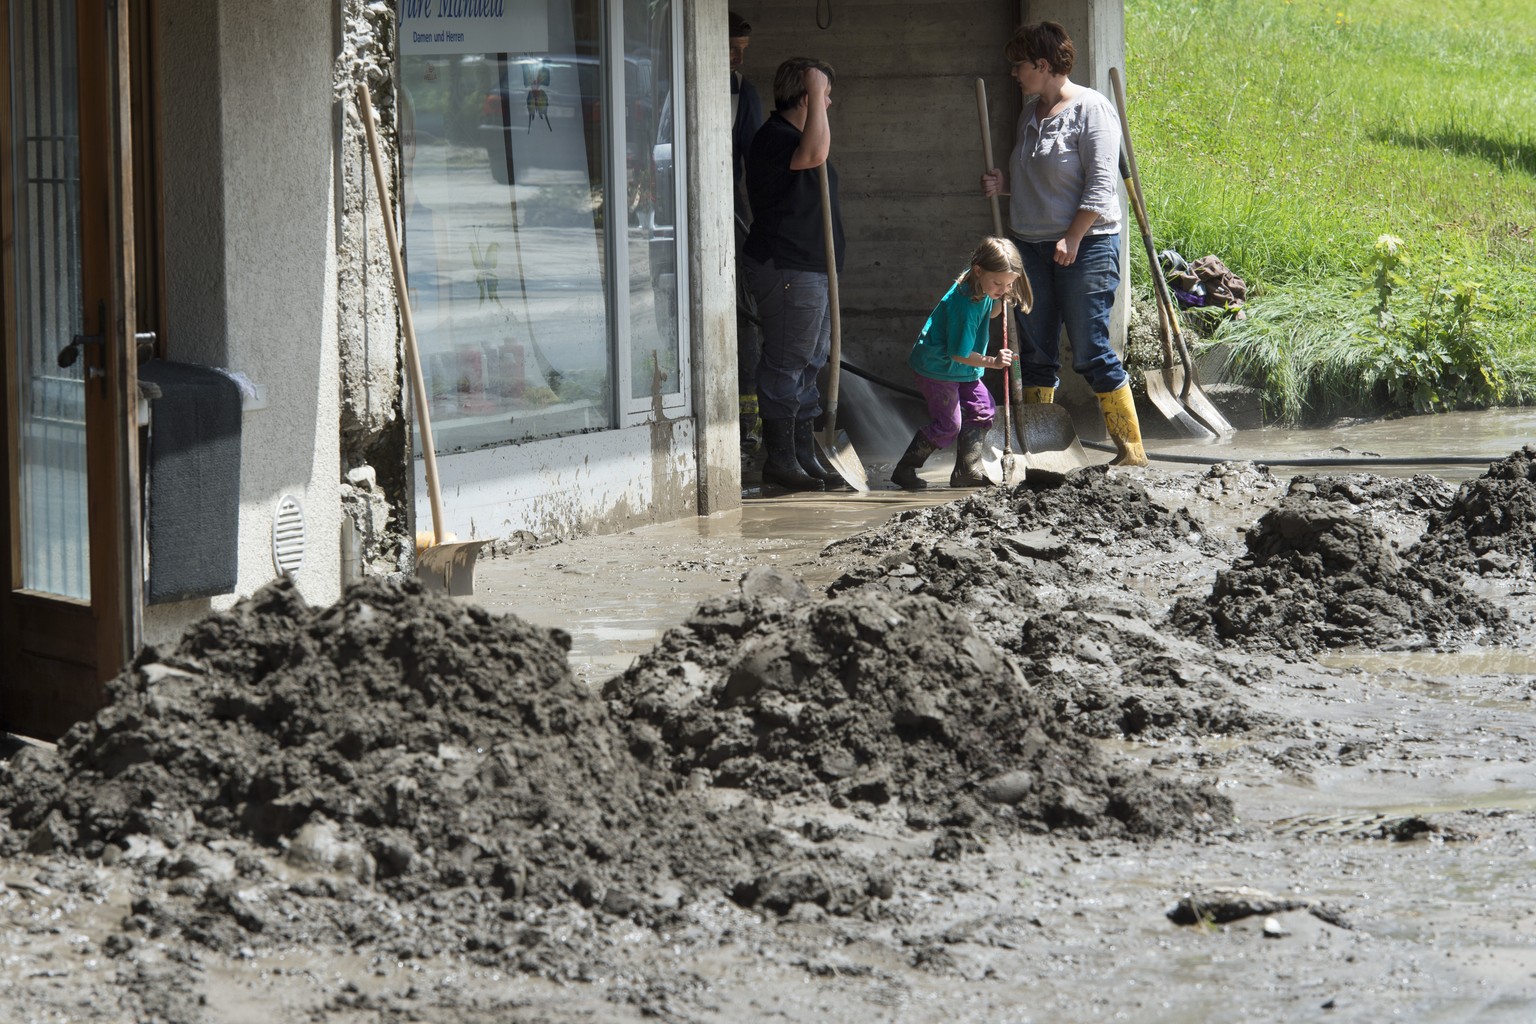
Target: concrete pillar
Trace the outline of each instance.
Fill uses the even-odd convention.
[[[340,593],[341,532],[338,475],[340,460],[334,181],[333,12],[325,3],[281,8],[222,0],[164,0],[158,5],[164,162],[164,219],[167,298],[165,337],[169,359],[239,370],[264,390],[261,399],[248,405],[242,421],[237,595],[249,594],[275,578],[272,531],[279,498],[292,494],[303,506],[306,530],[304,561],[294,580],[307,601],[324,605]],[[145,612],[145,641],[159,644],[175,638],[186,624],[237,599],[233,595],[152,607]]]
[[[703,0],[678,4],[683,19],[687,157],[687,208],[690,330],[693,402],[699,429],[696,433],[699,514],[706,515],[739,507],[741,486],[737,391],[733,201],[730,164],[727,0]]]

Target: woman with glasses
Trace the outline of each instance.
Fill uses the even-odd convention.
[[[984,196],[1009,196],[1009,229],[1019,249],[1034,298],[1030,312],[1015,311],[1022,341],[1016,367],[1027,402],[1050,403],[1059,382],[1059,337],[1064,326],[1072,349],[1073,368],[1093,387],[1117,451],[1113,465],[1147,465],[1128,376],[1109,339],[1109,319],[1120,278],[1121,210],[1117,190],[1120,131],[1116,109],[1105,95],[1070,80],[1076,54],[1072,41],[1061,24],[1045,21],[1019,27],[1004,50],[1025,100],[1006,174],[999,168],[990,169],[980,179]]]

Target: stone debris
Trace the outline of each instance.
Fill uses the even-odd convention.
[[[1250,886],[1211,886],[1185,893],[1166,914],[1171,922],[1181,925],[1219,925],[1255,916],[1269,916],[1297,910],[1304,910],[1323,921],[1341,928],[1351,927],[1337,909],[1312,899],[1280,896]],[[1270,931],[1267,922],[1264,931]]]

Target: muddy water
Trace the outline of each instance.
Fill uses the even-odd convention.
[[[1335,468],[1318,472],[1379,472],[1385,475],[1407,476],[1415,472],[1432,472],[1446,479],[1463,480],[1481,474],[1487,466],[1429,465],[1418,467],[1371,467],[1372,457],[1407,458],[1474,457],[1492,462],[1536,438],[1536,409],[1495,409],[1342,424],[1333,427],[1304,429],[1277,427],[1240,431],[1229,440],[1207,444],[1185,438],[1157,438],[1148,442],[1149,450],[1239,461],[1249,460],[1360,457],[1358,470]],[[1287,466],[1277,468],[1277,472],[1301,471]]]
[[[746,501],[740,510],[640,528],[615,537],[580,538],[505,557],[479,560],[473,602],[498,612],[512,612],[536,624],[566,630],[572,637],[571,662],[579,678],[594,683],[623,670],[704,599],[730,589],[751,567],[768,564],[788,568],[814,587],[826,586],[841,570],[818,557],[829,540],[856,534],[901,512],[953,500],[960,492],[940,488],[920,495],[884,490],[833,495],[785,495]]]
[[[1142,425],[1149,451],[1216,460],[1253,461],[1292,459],[1359,457],[1362,463],[1357,471],[1406,476],[1416,472],[1433,472],[1447,479],[1463,480],[1480,474],[1485,467],[1428,463],[1418,468],[1370,466],[1371,458],[1485,458],[1489,463],[1536,439],[1536,408],[1500,408],[1481,411],[1461,411],[1436,415],[1340,422],[1334,426],[1313,428],[1273,427],[1239,431],[1228,440],[1208,442],[1185,438],[1153,415],[1144,413]],[[920,401],[844,373],[841,418],[863,459],[878,465],[895,461],[926,414]],[[1079,428],[1084,440],[1102,441],[1102,426],[1089,412]],[[1107,460],[1109,455],[1090,450],[1091,461]],[[933,457],[935,466],[946,460],[945,453]],[[1286,466],[1276,470],[1287,474],[1299,470]]]

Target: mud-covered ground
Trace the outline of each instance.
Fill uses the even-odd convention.
[[[1536,782],[1528,721],[1536,688],[1536,451],[1526,447],[1458,486],[1433,477],[1279,476],[1244,462],[1192,472],[1085,470],[1058,487],[957,492],[832,543],[805,563],[731,536],[706,537],[646,574],[701,593],[646,652],[600,679],[573,669],[565,631],[426,594],[413,583],[366,582],[332,608],[311,608],[280,584],[194,627],[173,650],[146,651],[113,687],[110,707],[50,748],[12,742],[0,767],[0,1008],[6,1021],[869,1021],[1536,1020]],[[565,593],[538,574],[538,608],[644,597],[645,587],[571,571]],[[634,541],[618,537],[562,545],[566,564]],[[501,579],[519,564],[550,566],[549,548],[499,558]]]

